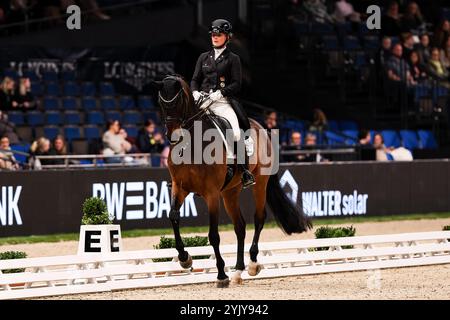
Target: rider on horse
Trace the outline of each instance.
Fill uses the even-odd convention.
[[[235,140],[240,140],[240,128],[245,132],[250,129],[250,122],[245,112],[239,103],[235,99],[240,90],[242,78],[241,69],[241,65],[239,56],[230,51],[227,45],[232,36],[232,27],[231,23],[223,19],[217,19],[212,22],[209,32],[211,36],[213,50],[201,54],[197,61],[196,66],[191,83],[191,88],[196,103],[203,96],[203,92],[209,94],[209,99],[214,102],[208,107],[212,112],[227,119],[233,128]],[[239,165],[242,171],[242,183],[244,188],[248,187],[255,184],[255,178],[249,170],[249,158],[253,153],[253,139],[249,136],[244,141],[246,149],[245,159],[245,163]]]

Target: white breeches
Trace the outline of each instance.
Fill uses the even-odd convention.
[[[219,100],[218,100],[212,104],[209,108],[209,110],[218,116],[222,117],[228,120],[229,121],[233,131],[235,141],[239,141],[240,139],[240,132],[239,123],[236,115],[233,109],[229,103],[226,99],[227,98],[223,98]]]

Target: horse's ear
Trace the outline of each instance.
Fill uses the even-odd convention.
[[[151,86],[158,90],[161,90],[163,87],[163,81],[161,81],[151,80],[150,83]]]

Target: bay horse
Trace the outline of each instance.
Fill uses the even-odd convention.
[[[215,128],[213,122],[205,114],[194,101],[191,90],[185,80],[180,75],[168,75],[161,81],[152,81],[153,86],[158,90],[158,102],[160,106],[162,119],[166,129],[166,135],[171,143],[168,161],[168,167],[172,181],[171,208],[169,216],[173,229],[180,266],[189,269],[192,265],[192,258],[185,249],[180,234],[180,208],[187,195],[192,192],[202,197],[207,204],[209,215],[209,241],[214,251],[218,273],[217,287],[227,287],[230,281],[224,270],[224,262],[219,250],[220,239],[218,230],[220,201],[222,197],[227,214],[231,218],[237,238],[237,254],[236,271],[233,275],[231,283],[242,284],[241,273],[245,270],[244,255],[244,243],[246,232],[246,225],[239,206],[239,197],[242,187],[239,171],[235,168],[233,177],[226,182],[229,169],[223,152],[223,160],[219,163],[207,164],[203,162],[199,164],[175,164],[172,160],[172,151],[182,140],[171,141],[172,134],[179,129],[183,129],[192,134],[194,121],[201,121],[203,132],[208,129]],[[254,216],[255,230],[250,251],[250,262],[248,268],[248,274],[255,277],[262,268],[257,262],[259,238],[266,219],[266,203],[272,210],[273,214],[282,230],[288,234],[305,232],[312,227],[310,220],[303,213],[286,195],[280,186],[277,174],[267,175],[261,174],[262,166],[258,152],[254,151],[257,160],[252,162],[249,169],[254,175],[256,183],[252,189],[256,210]],[[256,120],[250,119],[252,130],[263,130],[263,134],[256,137],[254,149],[258,150],[262,144],[266,144],[270,154],[271,162],[277,150],[273,150],[269,135]]]

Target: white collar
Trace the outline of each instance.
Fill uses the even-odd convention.
[[[223,47],[219,49],[214,48],[215,56],[215,60],[221,55],[226,48],[226,46]]]

